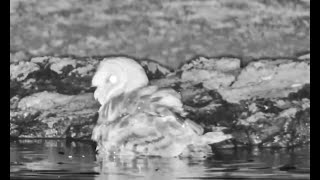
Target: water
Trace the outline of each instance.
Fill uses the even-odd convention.
[[[103,162],[97,162],[95,155],[94,147],[88,143],[82,142],[68,142],[64,140],[50,140],[37,139],[33,140],[16,140],[10,142],[10,175],[11,179],[90,179],[98,180],[115,179],[150,179],[154,180],[167,179],[267,179],[310,179],[310,153],[309,146],[301,148],[289,149],[249,149],[245,148],[239,149],[227,149],[215,150],[213,155],[204,159],[196,158],[160,158],[156,157],[148,158],[136,158],[134,159],[111,157]]]

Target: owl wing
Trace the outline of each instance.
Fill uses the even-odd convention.
[[[193,143],[193,141],[197,141],[197,137],[203,134],[203,128],[192,121],[183,119],[182,116],[185,114],[181,100],[180,94],[171,89],[159,89],[154,86],[149,86],[129,94],[120,96],[114,99],[107,105],[101,108],[100,115],[97,126],[94,129],[92,138],[97,141],[102,143],[104,147],[108,145],[107,149],[110,149],[110,146],[114,145],[116,147],[125,147],[126,150],[130,149],[142,153],[147,149],[149,150],[149,154],[165,156],[168,155],[177,155],[188,145]],[[110,120],[111,116],[112,121],[105,120],[106,118]]]
[[[181,95],[172,89],[159,89],[159,90],[152,94],[150,98],[150,103],[156,106],[161,107],[165,107],[172,111],[172,112],[177,113],[181,116],[183,116],[186,114],[183,109],[183,105],[181,101]]]
[[[181,95],[172,89],[168,88],[162,88],[160,89],[156,86],[148,86],[128,94],[123,94],[111,100],[110,103],[104,105],[100,108],[98,124],[104,124],[118,120],[125,116],[132,116],[139,113],[144,113],[151,116],[153,118],[158,118],[159,121],[163,120],[168,121],[166,120],[170,119],[170,123],[173,127],[173,129],[178,129],[182,128],[184,129],[187,127],[191,128],[196,134],[201,135],[203,134],[203,128],[199,125],[185,118],[186,113],[183,108],[183,105],[181,101]]]
[[[152,122],[149,126],[155,127],[157,132],[161,132],[162,135],[171,137],[177,139],[183,140],[188,139],[186,137],[202,135],[203,133],[203,128],[192,121],[184,119],[186,113],[183,108],[183,105],[181,101],[181,95],[172,89],[166,88],[162,88],[160,89],[155,86],[149,86],[139,90],[137,94],[134,94],[135,98],[127,98],[130,99],[134,99],[134,101],[127,103],[132,109],[128,111],[131,115],[141,113],[150,119],[146,122],[144,122],[141,117],[136,124],[142,123],[145,124]]]

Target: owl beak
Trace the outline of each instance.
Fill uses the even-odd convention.
[[[102,87],[97,87],[97,88],[94,93],[94,99],[98,100],[101,105],[103,105],[107,103],[110,99],[110,89],[112,88],[111,85],[107,84]]]
[[[100,107],[99,112],[102,117],[107,117],[108,115],[110,104],[106,103]]]

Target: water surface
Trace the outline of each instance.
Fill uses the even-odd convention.
[[[11,179],[92,179],[96,180],[115,179],[153,179],[151,180],[170,179],[289,179],[310,179],[310,151],[308,146],[302,148],[286,149],[250,149],[246,148],[214,150],[214,154],[205,158],[173,158],[143,157],[132,159],[127,158],[111,157],[102,162],[96,160],[94,148],[90,143],[82,142],[74,142],[63,140],[26,139],[24,140],[15,140],[10,142],[10,175]]]

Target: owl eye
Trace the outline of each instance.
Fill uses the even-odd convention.
[[[109,78],[109,81],[114,84],[115,83],[117,82],[117,77],[115,75],[111,75]]]

